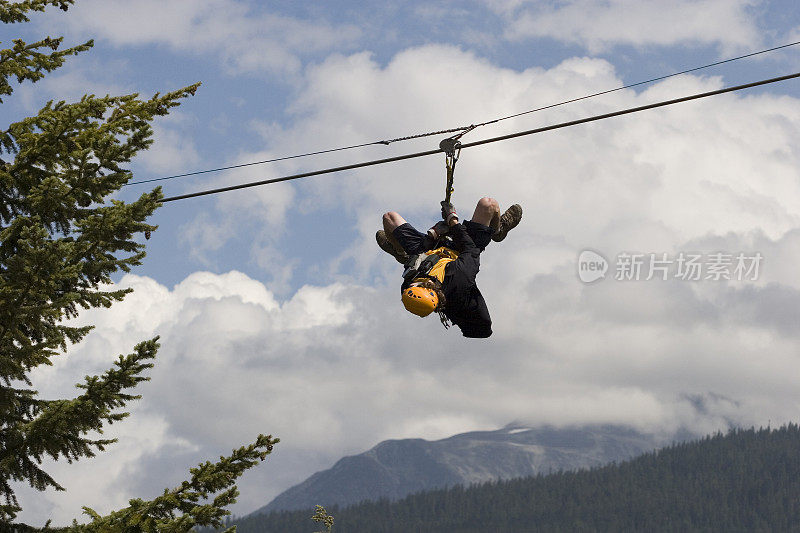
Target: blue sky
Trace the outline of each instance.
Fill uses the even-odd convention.
[[[146,2],[134,11],[137,24],[128,25],[113,2],[103,10],[90,3],[80,4],[65,18],[60,12],[37,17],[39,23],[5,29],[33,40],[44,29],[51,35],[65,34],[69,44],[95,37],[98,44],[92,52],[71,60],[67,66],[48,80],[55,79],[49,91],[34,85],[23,98],[12,99],[2,112],[14,118],[32,112],[46,99],[76,97],[90,89],[100,93],[139,92],[146,95],[202,81],[203,89],[180,109],[180,120],[163,126],[175,151],[151,165],[140,159],[133,164],[137,180],[227,165],[249,153],[267,150],[276,157],[337,146],[310,135],[289,144],[286,152],[270,151],[271,140],[255,132],[255,123],[289,129],[304,110],[292,103],[307,86],[302,74],[333,54],[368,53],[378,66],[385,67],[399,51],[427,45],[449,44],[502,68],[519,71],[533,66],[548,69],[568,58],[592,56],[610,61],[620,82],[632,83],[789,41],[800,17],[788,2],[735,2],[720,10],[728,17],[742,16],[735,33],[718,23],[709,31],[702,20],[686,39],[676,39],[667,31],[651,36],[623,35],[619,43],[614,28],[600,28],[587,36],[593,21],[577,22],[574,30],[548,27],[525,29],[525,17],[535,18],[545,11],[557,26],[559,9],[522,2],[444,2],[396,7],[375,3],[350,5],[300,2],[238,3],[231,13],[219,43],[200,35],[188,40],[182,32],[193,33],[190,21],[174,22],[182,17],[197,16],[199,33],[207,33],[223,3],[211,2],[205,9],[176,1],[162,27],[139,33],[134,27],[156,17]],[[166,284],[176,284],[194,270],[213,266],[216,271],[235,269],[263,277],[251,258],[241,253],[246,246],[246,230],[209,263],[174,255],[178,228],[197,213],[209,210],[215,199],[200,199],[171,205],[156,216],[161,229],[150,249],[147,274]],[[730,85],[771,76],[797,64],[791,50],[716,68],[700,74],[720,76]],[[273,24],[297,24],[299,32],[326,34],[317,41],[304,35],[275,53],[275,60],[259,62],[249,56],[261,53],[256,49],[241,49],[252,34],[262,36],[257,25],[244,31],[237,30],[237,17],[265,21],[264,47],[275,48],[269,34]],[[410,130],[376,119],[373,133],[345,131],[347,142],[368,141],[491,119],[478,107],[457,109],[453,123],[413,122]],[[301,232],[282,241],[282,249],[292,249],[295,242],[313,242],[315,250],[330,254],[354,237],[345,218],[336,224],[343,230],[314,241],[313,225],[294,219],[291,224]],[[166,195],[194,190],[208,183],[207,176],[162,182]],[[281,175],[279,165],[251,167],[240,176],[247,180]],[[524,107],[502,108],[503,115],[554,102],[532,95]],[[658,29],[658,17],[644,9],[630,16],[636,21],[648,20]],[[294,289],[311,280],[301,267],[291,281]],[[369,159],[391,153],[387,148],[379,147],[363,152]],[[534,115],[516,122],[523,129],[541,124]],[[593,91],[577,86],[563,97],[581,96]],[[320,159],[303,160],[302,169],[319,169]],[[429,95],[435,101],[447,102],[449,92]],[[123,192],[126,198],[144,189],[140,184]],[[678,17],[694,13],[689,1],[679,12]],[[488,129],[470,135],[470,139],[494,134]],[[343,214],[335,210],[322,215],[336,219]],[[381,102],[385,110],[393,107],[392,100]],[[430,138],[422,147],[436,146]],[[563,10],[581,7],[567,3]],[[725,5],[709,3],[707,9]],[[776,89],[791,92],[793,86]]]
[[[383,211],[398,210],[419,227],[434,222],[445,179],[439,156],[167,204],[153,218],[160,228],[149,242],[145,265],[117,282],[137,290],[124,304],[80,318],[98,325],[91,338],[35,377],[44,394],[68,394],[82,374],[101,371],[139,340],[162,334],[160,360],[130,420],[117,429],[121,441],[105,458],[53,467],[67,494],[23,494],[28,521],[65,521],[79,514],[81,504],[106,511],[179,482],[189,467],[268,432],[283,438],[272,459],[244,478],[237,513],[246,513],[345,454],[358,453],[387,438],[439,438],[461,431],[497,428],[515,419],[535,424],[624,423],[665,436],[679,427],[706,433],[732,422],[747,425],[791,420],[800,402],[796,390],[800,286],[795,269],[800,257],[800,83],[791,81],[754,90],[463,151],[458,167],[454,204],[467,215],[481,196],[495,196],[504,207],[518,201],[526,209],[522,225],[483,255],[479,280],[496,325],[489,341],[470,341],[402,311],[397,295],[398,265],[373,244]],[[75,100],[85,93],[161,92],[201,81],[199,93],[156,124],[155,145],[130,165],[139,180],[366,142],[483,121],[800,39],[800,13],[792,2],[744,0],[650,1],[563,1],[489,0],[462,2],[303,2],[78,0],[76,8],[35,16],[32,24],[2,27],[2,40],[64,34],[69,45],[95,37],[95,47],[35,85],[22,85],[0,109],[4,124],[32,113],[49,99]],[[798,47],[790,49],[480,128],[464,138],[469,141],[799,71]],[[576,278],[576,256],[588,247],[611,259],[620,252],[663,253],[761,252],[765,261],[758,281],[603,281],[585,286]],[[440,138],[430,138],[163,182],[168,195],[434,148]],[[147,187],[130,185],[119,196],[132,199]]]

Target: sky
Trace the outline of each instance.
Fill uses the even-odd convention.
[[[535,425],[623,424],[667,438],[681,428],[701,435],[736,425],[747,427],[798,421],[800,358],[800,81],[791,81],[464,150],[457,166],[454,205],[467,218],[481,196],[524,207],[522,224],[482,254],[478,283],[493,315],[493,337],[478,341],[403,311],[399,296],[401,267],[374,244],[382,213],[396,210],[422,231],[435,223],[445,184],[441,155],[165,204],[152,218],[156,225],[144,264],[114,282],[135,292],[110,309],[86,311],[76,322],[97,326],[87,339],[32,376],[43,398],[71,397],[83,375],[102,372],[138,342],[160,334],[161,350],[129,418],[106,432],[120,441],[95,458],[48,466],[67,491],[39,493],[20,486],[23,522],[66,524],[86,505],[102,513],[125,506],[131,497],[152,498],[186,478],[189,468],[269,433],[282,439],[270,457],[243,476],[234,513],[244,515],[344,456],[361,452],[388,438],[442,438],[459,432],[499,428],[513,421]],[[76,100],[86,93],[152,95],[202,81],[198,94],[155,123],[155,143],[129,165],[137,181],[409,135],[481,122],[800,40],[800,14],[793,2],[749,0],[641,0],[326,2],[219,0],[77,0],[75,8],[33,16],[31,24],[0,27],[0,42],[63,35],[68,45],[95,39],[95,47],[36,84],[23,84],[0,106],[0,122],[7,124],[36,112],[47,100]],[[469,142],[800,71],[799,46],[483,126],[463,136]],[[442,135],[159,182],[167,196],[437,148]],[[605,276],[590,282],[578,259],[586,251]],[[129,201],[153,187],[153,183],[125,186],[118,197]]]

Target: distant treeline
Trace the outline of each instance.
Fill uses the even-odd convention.
[[[623,463],[575,472],[565,472],[419,493],[395,502],[386,501],[368,502],[344,508],[331,507],[327,509],[335,518],[333,533],[370,532],[469,532],[682,531],[800,531],[800,431],[795,423],[778,429],[731,430],[727,435],[717,434],[695,442],[677,444]],[[321,529],[310,520],[313,510],[270,513],[234,520],[239,533],[309,533]]]

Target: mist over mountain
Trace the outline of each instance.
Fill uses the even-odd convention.
[[[457,485],[466,486],[483,482],[586,468],[627,460],[675,440],[684,440],[692,435],[676,435],[671,440],[642,433],[627,427],[606,425],[571,428],[540,427],[534,429],[513,422],[500,430],[470,432],[435,441],[416,439],[386,440],[362,454],[341,458],[331,469],[318,472],[299,484],[283,492],[253,514],[275,511],[313,508],[317,504],[325,506],[346,506],[366,500],[385,498],[396,500],[414,492]]]
[[[738,531],[797,531],[800,521],[800,428],[796,423],[776,428],[733,429],[688,442],[680,442],[623,462],[595,468],[484,483],[465,488],[461,486],[416,493],[394,502],[385,499],[344,507],[328,507],[334,517],[336,531],[379,533],[405,533],[411,531],[476,533],[561,532],[584,531]],[[306,533],[311,529],[311,509],[261,514],[227,521],[242,533]]]

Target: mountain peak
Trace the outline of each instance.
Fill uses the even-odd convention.
[[[497,430],[468,432],[433,441],[416,438],[383,441],[364,453],[339,459],[330,469],[316,473],[301,483],[283,492],[255,513],[312,508],[317,504],[325,506],[343,506],[383,498],[396,500],[414,492],[457,485],[468,485],[489,481],[586,468],[622,461],[652,450],[663,444],[662,440],[629,427],[608,425],[557,428],[552,426],[531,427],[521,422],[513,422]]]

